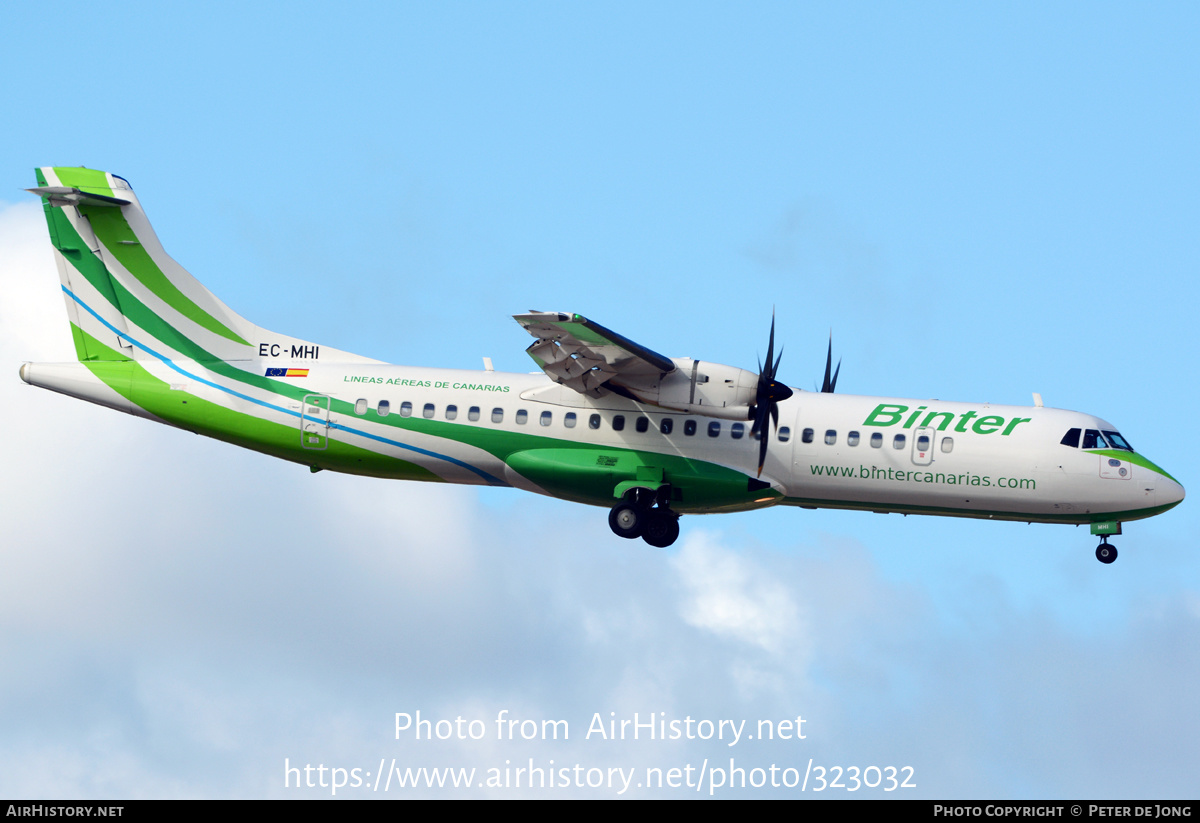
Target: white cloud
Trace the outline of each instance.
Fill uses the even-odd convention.
[[[685,538],[673,565],[687,594],[681,612],[687,623],[710,631],[717,635],[755,646],[774,654],[780,654],[795,642],[805,629],[800,622],[800,613],[787,587],[750,561],[721,547],[715,535],[705,531],[694,531]]]
[[[74,359],[63,300],[42,209],[36,201],[7,206],[0,204],[0,274],[3,278],[4,291],[0,306],[0,350],[5,354],[4,368],[10,368],[9,355],[32,361],[62,361]]]

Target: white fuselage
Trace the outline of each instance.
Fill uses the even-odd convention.
[[[1114,431],[1113,425],[1088,414],[1056,409],[797,392],[780,405],[780,426],[771,434],[761,479],[780,495],[739,508],[782,504],[1052,522],[1087,523],[1102,515],[1124,520],[1148,516],[1183,499],[1183,488],[1137,453],[1077,449],[1060,443],[1070,428]],[[551,382],[545,375],[383,365],[312,362],[294,384],[310,396],[334,398],[354,409],[327,414],[327,437],[417,465],[448,482],[513,486],[551,494],[516,470],[483,441],[497,436],[521,439],[522,448],[547,448],[564,443],[668,455],[722,466],[755,477],[758,451],[749,422],[675,413],[611,394],[596,399]],[[284,402],[277,394],[236,385],[197,362],[144,361],[141,366],[170,386],[213,403],[299,428],[313,423],[299,401]],[[146,412],[118,397],[81,363],[27,364],[21,375],[29,382],[136,414]],[[433,433],[387,425],[388,413],[453,425]],[[361,473],[388,476],[388,471],[365,466]]]
[[[1057,409],[797,392],[780,405],[780,427],[770,435],[761,478],[782,495],[769,503],[804,506],[1061,522],[1087,522],[1102,513],[1133,519],[1182,499],[1183,489],[1134,452],[1087,451],[1060,443],[1069,428],[1115,429],[1099,417]],[[509,485],[548,494],[479,442],[485,432],[526,438],[540,446],[568,443],[659,453],[713,463],[755,476],[758,448],[748,422],[674,413],[614,395],[592,398],[551,382],[545,375],[435,368],[322,362],[294,383],[307,393],[349,403],[355,411],[328,414],[328,437],[419,465],[447,482]],[[306,422],[300,402],[283,403],[277,395],[236,386],[196,362],[149,361],[142,365],[164,382],[215,403],[301,428]],[[81,364],[28,365],[22,375],[29,382],[137,414],[140,409],[117,398]],[[381,410],[471,429],[443,429],[442,433],[399,431],[378,414]],[[364,469],[364,474],[388,475],[385,470]],[[444,431],[461,432],[461,437],[445,438]]]
[[[1097,512],[1124,512],[1154,508],[1182,498],[1182,488],[1159,473],[1129,460],[1065,446],[1060,442],[1069,428],[1112,430],[1116,427],[1097,417],[1067,410],[799,392],[780,405],[780,429],[771,433],[762,477],[783,493],[785,504],[1083,523]],[[595,399],[553,383],[544,375],[388,366],[333,367],[332,381],[321,380],[329,366],[313,369],[312,382],[333,396],[352,403],[365,399],[368,411],[387,399],[394,414],[411,402],[412,414],[443,420],[453,406],[456,423],[558,440],[673,454],[716,463],[755,475],[758,443],[749,436],[750,422],[679,414],[612,394]],[[501,461],[464,443],[459,444],[462,458],[513,485],[538,491]],[[419,462],[436,473],[459,482],[486,482],[482,477],[423,454]],[[347,437],[370,426],[366,414],[357,419],[343,415],[336,421]],[[413,443],[436,451],[439,444],[416,435]],[[467,419],[472,406],[480,410],[478,421]],[[645,431],[638,431],[638,417],[646,417]],[[670,419],[670,433],[663,434],[663,419]]]

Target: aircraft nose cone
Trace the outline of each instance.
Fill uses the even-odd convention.
[[[1163,505],[1174,506],[1181,502],[1185,496],[1185,491],[1181,484],[1169,478],[1164,478],[1158,483],[1157,494],[1159,503]]]

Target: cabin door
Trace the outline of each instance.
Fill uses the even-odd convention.
[[[328,442],[329,418],[331,400],[330,396],[311,394],[305,396],[302,408],[301,419],[301,439],[303,448],[314,450],[323,450],[327,448]]]
[[[932,464],[935,435],[935,429],[931,427],[920,427],[913,432],[913,443],[912,460],[915,465],[926,466]]]

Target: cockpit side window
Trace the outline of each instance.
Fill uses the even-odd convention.
[[[1133,452],[1134,450],[1130,444],[1117,432],[1105,430],[1103,434],[1111,446],[1116,449],[1125,450]]]
[[[1061,440],[1061,444],[1067,446],[1078,449],[1081,432],[1081,428],[1070,428]]]
[[[1107,444],[1102,434],[1097,430],[1087,429],[1084,433],[1082,449],[1094,449],[1107,448]]]

